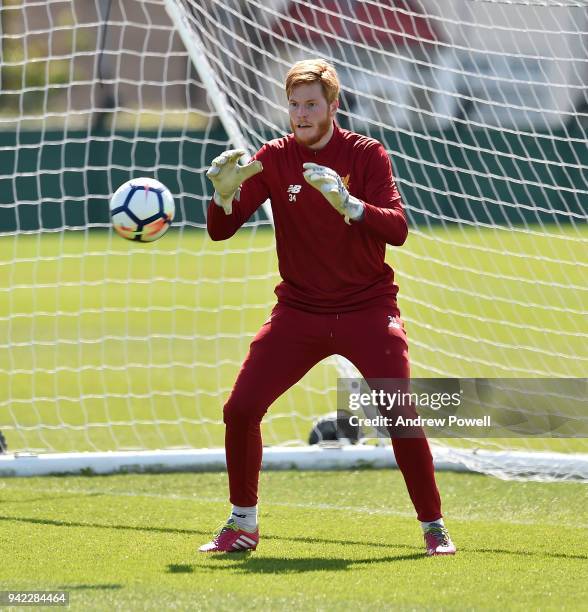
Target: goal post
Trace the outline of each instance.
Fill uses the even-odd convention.
[[[379,139],[389,152],[411,226],[409,242],[386,253],[400,284],[399,304],[409,333],[413,376],[425,377],[482,378],[584,378],[588,366],[586,312],[588,153],[585,145],[588,122],[588,18],[584,3],[571,1],[431,0],[305,1],[169,0],[70,2],[9,0],[0,8],[2,53],[0,111],[0,331],[2,336],[0,426],[11,454],[0,455],[0,474],[114,470],[207,469],[218,466],[223,437],[221,409],[251,338],[271,308],[277,276],[271,210],[267,202],[231,241],[213,244],[205,234],[205,212],[211,189],[203,174],[213,157],[226,148],[239,146],[251,154],[266,141],[289,131],[282,82],[291,62],[316,55],[335,63],[342,81],[340,124]],[[316,448],[306,446],[315,419],[335,410],[337,378],[353,377],[354,367],[336,356],[319,365],[271,408],[264,422],[265,466],[332,467],[394,464],[389,447]],[[535,438],[431,440],[438,464],[516,478],[588,479],[588,444],[585,438]],[[152,174],[172,190],[179,215],[170,233],[153,245],[128,244],[112,233],[107,214],[108,196],[126,179]]]

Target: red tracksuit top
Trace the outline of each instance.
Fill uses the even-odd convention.
[[[401,246],[407,237],[407,224],[400,195],[395,184],[389,159],[385,149],[377,140],[335,126],[332,138],[324,148],[314,151],[296,142],[292,134],[266,143],[253,157],[263,163],[263,171],[243,183],[239,200],[234,200],[232,214],[228,215],[211,200],[208,207],[207,228],[212,240],[223,240],[232,236],[266,199],[270,199],[274,218],[276,243],[280,274],[283,280],[275,288],[278,302],[306,311],[321,313],[342,313],[376,305],[387,305],[396,310],[396,295],[399,289],[394,283],[394,271],[385,262],[385,244]],[[304,162],[313,162],[333,169],[342,177],[350,193],[366,204],[363,219],[346,224],[343,218],[319,192],[304,180]]]

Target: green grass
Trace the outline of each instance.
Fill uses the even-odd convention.
[[[108,232],[72,232],[0,237],[0,388],[6,390],[0,402],[0,428],[9,434],[11,448],[61,451],[121,448],[154,448],[220,446],[224,436],[219,411],[231,388],[252,336],[265,320],[275,300],[273,289],[278,280],[272,232],[242,230],[228,242],[214,243],[199,231],[173,231],[155,244],[143,245],[127,242]],[[551,227],[524,233],[515,230],[441,229],[412,232],[405,247],[388,250],[387,259],[397,272],[400,305],[409,335],[413,376],[482,377],[517,376],[586,376],[588,360],[585,269],[588,264],[587,229]],[[329,364],[317,367],[273,406],[265,425],[266,443],[306,439],[313,416],[334,410],[337,370]],[[585,442],[567,444],[586,451]]]
[[[222,474],[126,475],[103,477],[5,479],[0,488],[0,541],[4,542],[0,589],[68,589],[72,610],[147,610],[166,609],[191,610],[439,610],[577,610],[586,607],[585,569],[588,562],[588,539],[585,485],[506,482],[481,476],[461,474],[438,474],[438,482],[443,498],[446,520],[460,552],[453,558],[425,558],[419,529],[399,471],[326,472],[262,472],[261,522],[262,540],[257,552],[250,554],[201,556],[195,550],[226,515],[226,477]]]

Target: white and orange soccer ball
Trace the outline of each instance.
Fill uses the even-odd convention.
[[[146,177],[140,177],[128,181],[119,187],[113,195],[110,201],[110,211],[113,227],[120,236],[129,240],[144,242],[152,242],[163,236],[169,228],[175,213],[175,204],[171,193],[167,187],[155,179]]]

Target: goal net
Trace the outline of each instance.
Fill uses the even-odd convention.
[[[588,120],[588,13],[585,2],[537,0],[261,0],[5,0],[0,8],[0,428],[10,452],[61,453],[222,448],[224,433],[221,410],[252,337],[274,304],[273,288],[278,281],[270,208],[266,205],[228,242],[214,243],[206,236],[205,219],[211,188],[204,175],[210,161],[223,150],[242,145],[251,155],[266,141],[289,132],[282,80],[292,61],[319,56],[335,64],[342,82],[340,125],[379,139],[388,150],[410,224],[410,238],[402,248],[388,248],[387,259],[398,277],[400,306],[409,337],[414,377],[491,378],[583,378],[588,368],[587,284]],[[439,455],[503,477],[588,478],[586,438],[542,436],[501,439],[431,440]],[[306,446],[315,419],[336,409],[337,379],[355,374],[350,364],[335,356],[317,367],[272,406],[263,423],[266,446]],[[112,232],[108,216],[108,197],[124,180],[151,175],[171,188],[178,213],[172,229],[161,241],[146,245],[125,241]],[[552,470],[533,469],[533,461],[553,466]]]

